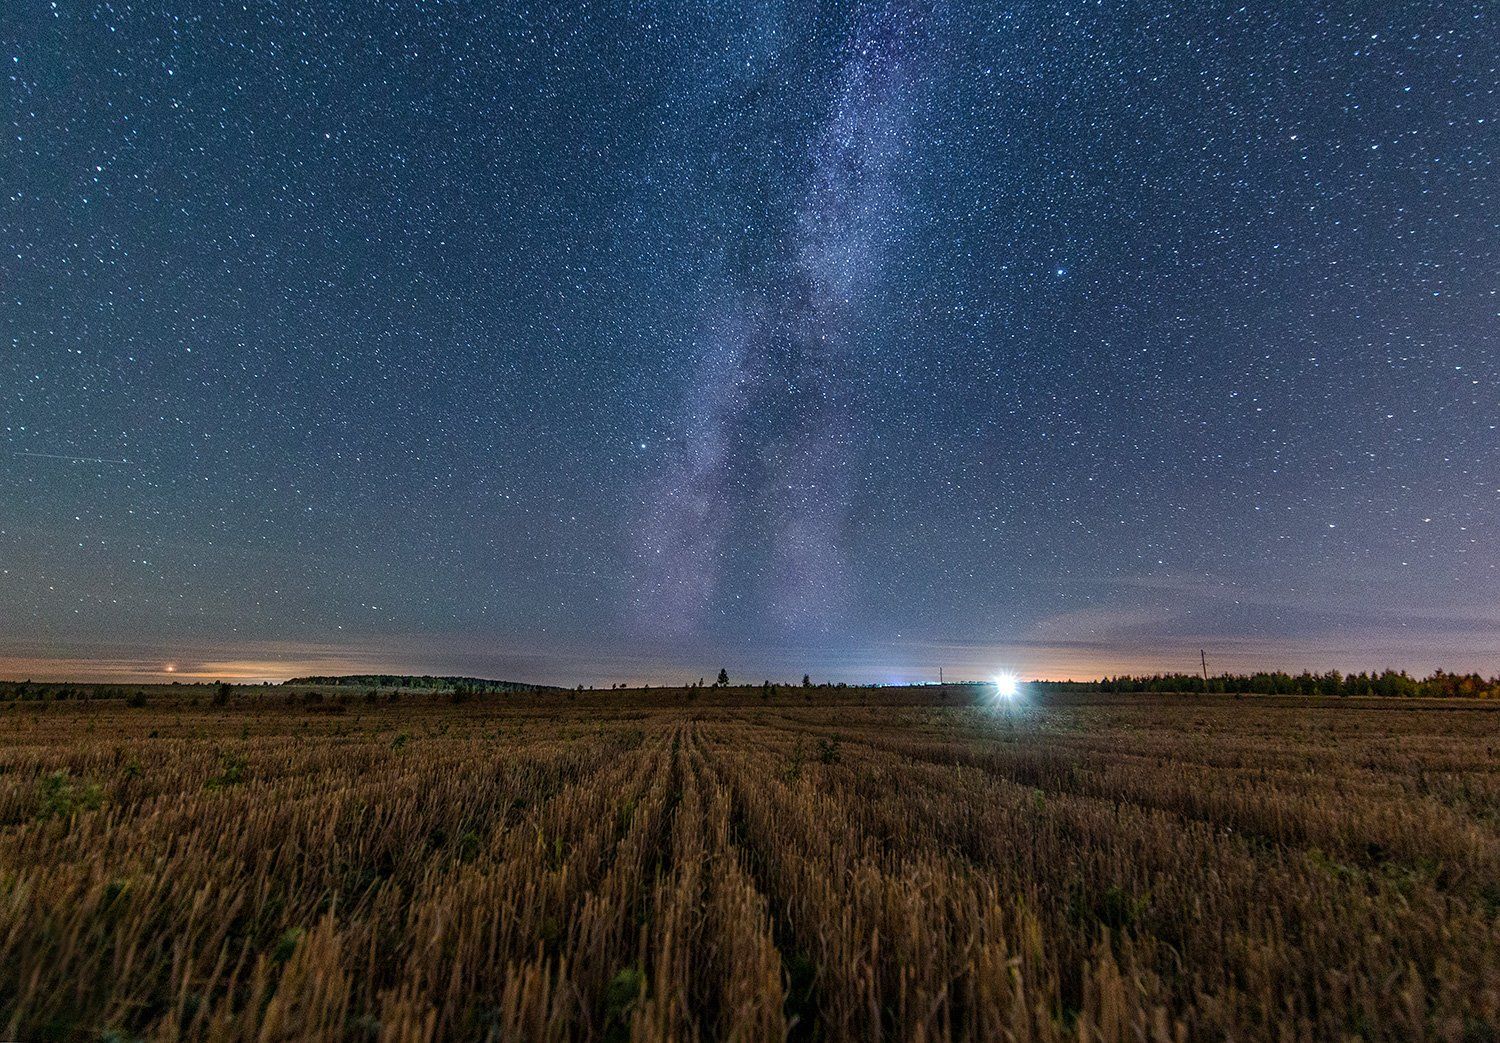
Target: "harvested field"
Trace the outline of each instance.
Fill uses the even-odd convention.
[[[1500,1020],[1500,707],[1460,702],[1121,697],[996,709],[949,697],[840,694],[841,706],[752,692],[699,700],[662,692],[450,701],[438,696],[311,703],[252,692],[223,707],[155,694],[144,707],[114,701],[0,705],[0,1032],[15,1039],[711,1039],[888,1040],[1493,1039]]]

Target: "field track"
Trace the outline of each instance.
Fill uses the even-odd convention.
[[[923,694],[920,705],[864,705],[856,692],[829,706],[799,691],[759,694],[481,698],[456,704],[441,696],[289,698],[254,689],[226,705],[155,694],[148,703],[0,703],[0,1038],[13,1039],[996,1040],[1494,1040],[1500,1020],[1500,706],[1455,702],[1123,697],[993,709]]]

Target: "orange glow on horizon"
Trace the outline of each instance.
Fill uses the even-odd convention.
[[[113,684],[159,684],[224,681],[243,684],[279,683],[293,677],[366,674],[470,676],[571,687],[579,683],[606,688],[619,682],[664,688],[684,684],[724,666],[737,683],[767,678],[794,686],[805,672],[817,680],[853,683],[936,682],[940,665],[950,683],[991,681],[1000,669],[1024,681],[1089,681],[1108,676],[1198,672],[1198,648],[1207,643],[1211,673],[1283,669],[1289,672],[1394,668],[1421,674],[1437,668],[1492,672],[1497,664],[1486,656],[1476,661],[1472,646],[1438,647],[1429,642],[1348,639],[1333,646],[1320,642],[1206,641],[1196,638],[1114,648],[1111,643],[1023,639],[1011,644],[910,641],[872,650],[767,649],[766,659],[785,666],[748,665],[714,651],[612,644],[597,648],[564,644],[540,646],[528,642],[399,635],[378,642],[342,644],[260,641],[231,644],[174,641],[171,645],[0,643],[0,679]]]

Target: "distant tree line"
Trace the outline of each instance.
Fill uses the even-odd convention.
[[[1198,693],[1291,695],[1349,697],[1358,696],[1448,698],[1500,698],[1500,676],[1488,678],[1476,673],[1460,674],[1439,670],[1424,678],[1414,678],[1404,671],[1364,672],[1345,674],[1333,670],[1321,673],[1260,672],[1247,674],[1221,674],[1204,679],[1201,675],[1182,673],[1114,677],[1090,682],[1035,682],[1040,690],[1094,691],[1112,693]]]
[[[470,693],[489,692],[525,692],[562,691],[555,686],[460,676],[402,675],[367,674],[362,675],[307,676],[289,679],[282,684],[302,686],[339,686],[447,690],[463,690]]]
[[[116,699],[120,700],[143,699],[145,694],[143,690],[125,686],[37,682],[28,680],[17,682],[0,682],[0,700],[11,701],[41,701],[45,702],[75,700],[83,701]]]

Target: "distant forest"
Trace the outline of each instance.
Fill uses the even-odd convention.
[[[1365,672],[1346,674],[1333,670],[1322,673],[1261,672],[1248,674],[1221,674],[1205,679],[1200,675],[1182,673],[1116,677],[1084,682],[1036,682],[1041,690],[1093,691],[1119,693],[1196,693],[1294,695],[1456,698],[1500,698],[1500,676],[1486,679],[1478,673],[1460,674],[1438,671],[1424,678],[1415,678],[1403,671]]]
[[[561,691],[559,687],[518,682],[459,676],[405,675],[368,675],[305,676],[284,681],[283,685],[348,686],[386,688],[452,690],[480,692],[526,692]]]

